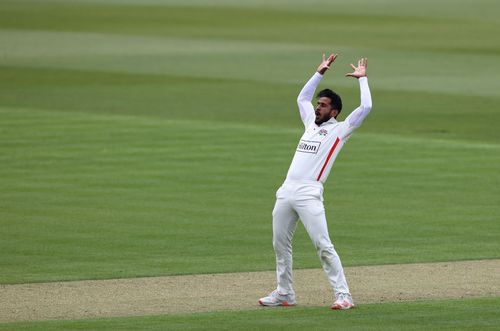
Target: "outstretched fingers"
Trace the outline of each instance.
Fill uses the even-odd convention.
[[[330,65],[334,62],[338,55],[338,54],[331,53],[328,58],[324,52],[322,55],[322,61],[318,67],[317,71],[321,74],[323,74],[327,71],[326,70],[330,69]]]
[[[331,54],[330,54],[327,60],[328,65],[329,65],[334,62],[338,55],[339,54],[335,54],[333,53]]]
[[[351,63],[350,65],[353,70],[353,71],[354,72],[345,74],[346,77],[354,77],[355,75],[355,71],[356,73],[357,67],[353,64]]]
[[[346,76],[359,78],[360,77],[366,76],[366,71],[367,65],[368,63],[367,58],[362,58],[358,60],[358,64],[357,68],[354,64],[351,63],[350,65],[354,72],[346,74]]]

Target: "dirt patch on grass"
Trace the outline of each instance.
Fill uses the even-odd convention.
[[[273,290],[275,285],[275,272],[249,272],[241,273],[180,276],[88,281],[8,285],[0,285],[0,322],[27,321],[57,319],[78,319],[104,317],[150,315],[229,310],[259,309],[257,302],[258,298]],[[477,261],[356,267],[346,268],[345,272],[356,304],[368,303],[473,297],[500,296],[500,260],[482,260]],[[329,306],[332,302],[331,289],[321,269],[295,270],[295,288],[299,306]]]

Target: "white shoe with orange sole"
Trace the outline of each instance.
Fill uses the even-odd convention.
[[[331,309],[338,310],[343,310],[350,309],[354,307],[354,304],[351,295],[347,293],[340,293],[337,297],[336,301],[334,303],[331,307]]]
[[[276,289],[267,296],[262,298],[258,301],[260,305],[265,306],[292,306],[296,304],[295,297],[293,294],[284,295],[280,294]]]

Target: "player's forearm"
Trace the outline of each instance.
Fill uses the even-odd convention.
[[[358,79],[360,87],[361,102],[361,106],[365,108],[367,108],[371,110],[372,106],[372,102],[371,95],[368,83],[368,78],[366,77],[361,77]]]
[[[315,91],[317,87],[323,76],[320,73],[316,72],[308,81],[304,86],[298,95],[297,102],[301,118],[304,123],[310,113],[314,112],[314,108],[311,102],[314,96]]]
[[[360,87],[361,103],[359,107],[349,115],[347,119],[346,119],[351,127],[359,127],[363,121],[372,109],[372,102],[370,90],[368,85],[368,81],[367,77],[362,77],[358,79]]]
[[[324,76],[317,72],[315,72],[315,74],[309,79],[300,92],[298,96],[297,101],[298,103],[305,102],[311,103],[312,100],[314,96],[315,91],[320,82],[323,77]]]

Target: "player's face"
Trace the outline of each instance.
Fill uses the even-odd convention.
[[[318,125],[329,120],[330,120],[330,118],[335,116],[337,111],[332,109],[331,105],[331,101],[330,98],[326,97],[322,97],[318,99],[316,108],[315,113],[316,117],[315,118],[315,123]]]

